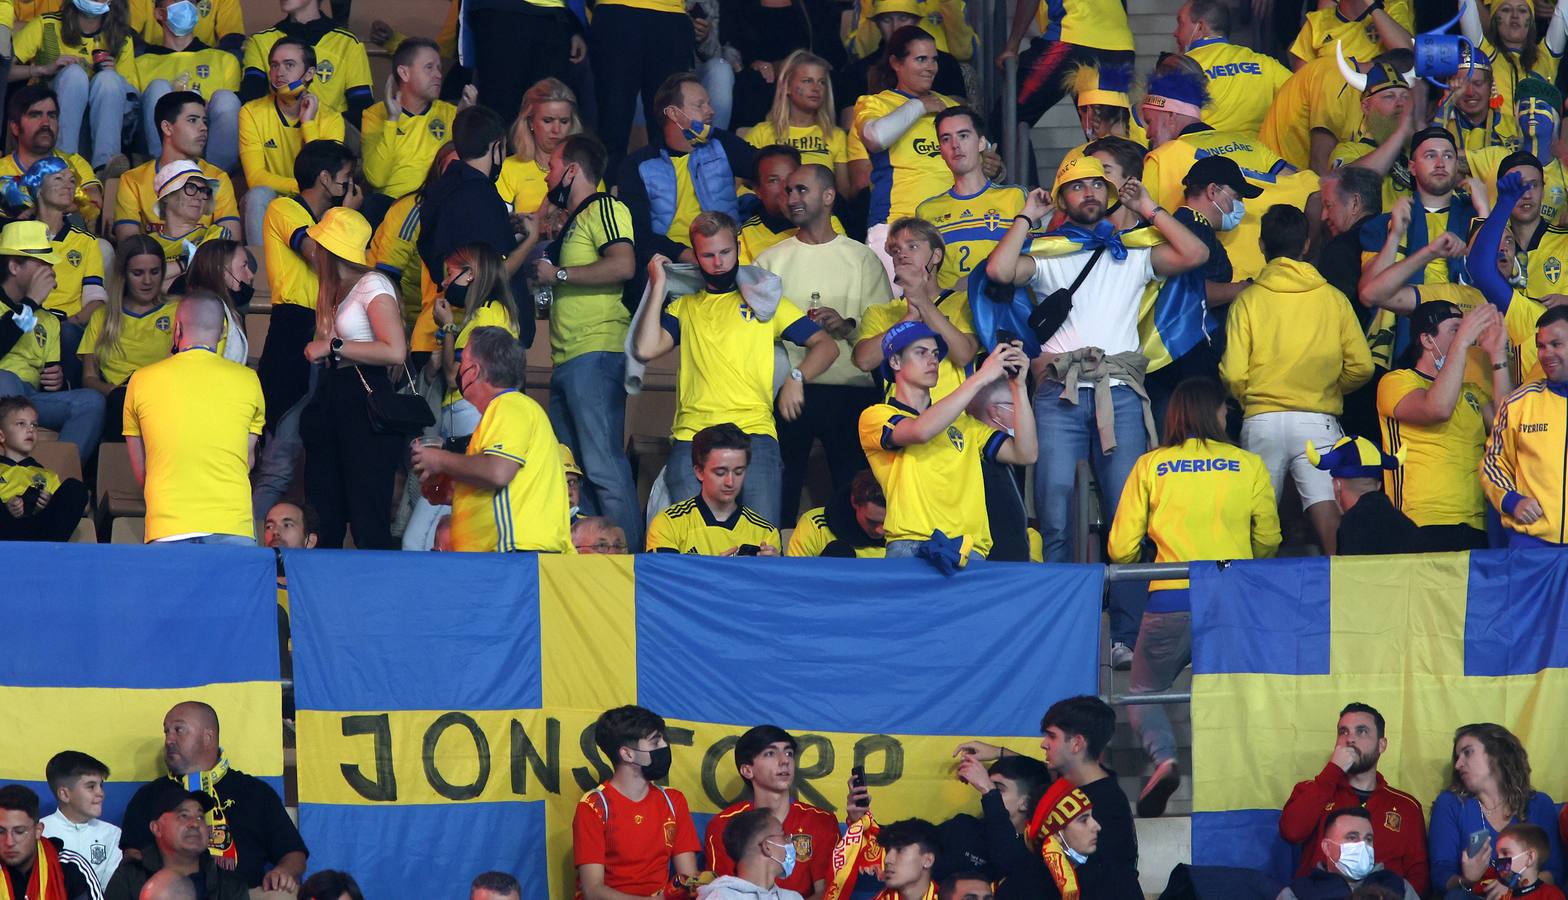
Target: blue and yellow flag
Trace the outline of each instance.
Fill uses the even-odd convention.
[[[354,872],[368,896],[457,896],[481,870],[508,869],[523,881],[525,896],[571,898],[574,888],[569,826],[578,800],[612,773],[592,741],[594,721],[604,709],[637,702],[666,717],[675,761],[668,782],[686,795],[698,824],[739,797],[741,786],[731,752],[737,735],[759,722],[781,725],[798,738],[800,798],[835,812],[843,806],[851,767],[864,765],[879,819],[942,815],[976,805],[975,792],[957,781],[951,753],[958,740],[977,735],[1038,755],[1038,721],[1050,701],[1096,690],[1096,640],[1103,575],[1101,567],[991,564],[945,579],[923,562],[601,556],[339,554],[284,552],[290,578],[297,701],[300,819],[314,868],[341,867]]]
[[[1563,616],[1563,598],[1568,595],[1568,557],[1553,549],[1414,556],[1287,559],[1192,567],[1193,863],[1263,869],[1284,880],[1292,874],[1296,851],[1278,836],[1279,812],[1295,784],[1320,772],[1334,748],[1339,710],[1352,701],[1369,703],[1386,717],[1388,748],[1377,767],[1391,785],[1419,799],[1427,809],[1449,780],[1454,730],[1469,723],[1494,722],[1513,730],[1530,752],[1533,784],[1549,792],[1568,781],[1568,715],[1568,617]]]
[[[179,701],[200,700],[212,705],[220,718],[220,740],[232,766],[267,781],[282,796],[283,758],[275,558],[268,550],[225,547],[109,547],[90,544],[5,544],[5,651],[0,654],[0,710],[5,710],[5,727],[0,729],[0,783],[22,783],[39,793],[46,813],[56,806],[44,780],[46,763],[58,751],[73,749],[91,754],[111,768],[102,818],[117,823],[139,785],[164,775],[162,725],[165,714]]]

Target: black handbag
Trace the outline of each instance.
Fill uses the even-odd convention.
[[[420,433],[435,423],[435,417],[426,400],[416,393],[405,393],[397,390],[376,392],[370,387],[359,366],[355,364],[354,368],[366,391],[366,406],[371,429],[375,434],[409,436]],[[405,363],[404,368],[410,391],[414,390],[412,378]]]
[[[1031,310],[1028,320],[1029,326],[1042,345],[1050,340],[1066,320],[1071,310],[1073,296],[1105,251],[1105,247],[1101,246],[1093,252],[1089,260],[1069,287],[1057,289],[1045,297]]]

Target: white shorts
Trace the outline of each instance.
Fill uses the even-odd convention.
[[[1262,413],[1246,418],[1242,424],[1241,439],[1243,448],[1261,457],[1268,472],[1277,502],[1282,494],[1287,471],[1293,479],[1305,510],[1318,502],[1333,502],[1332,478],[1327,471],[1318,469],[1307,460],[1305,453],[1306,444],[1311,441],[1321,454],[1326,452],[1344,435],[1336,416],[1317,413],[1285,411]]]

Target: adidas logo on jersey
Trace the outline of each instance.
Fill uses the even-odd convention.
[[[264,145],[264,149],[278,149],[275,139],[268,139]]]

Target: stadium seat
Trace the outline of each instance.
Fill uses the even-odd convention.
[[[103,206],[100,219],[99,233],[110,236],[113,232],[114,212],[120,179],[116,177],[107,180],[103,187]]]
[[[56,473],[62,480],[73,479],[82,480],[83,476],[79,454],[76,445],[66,442],[40,440],[35,446],[32,456],[43,466]],[[70,539],[73,543],[97,543],[97,536],[93,521],[93,507],[89,504]]]
[[[252,362],[258,360],[265,345],[266,338],[270,326],[271,316],[268,310],[257,311],[254,305],[245,313],[245,325],[249,356]]]
[[[140,545],[145,543],[145,523],[143,518],[139,516],[133,517],[122,517],[114,519],[111,529],[111,544]]]
[[[271,301],[271,287],[267,274],[265,255],[263,246],[259,244],[252,244],[247,246],[257,263],[257,271],[253,281],[254,294],[249,307],[251,311],[266,311],[270,309]]]
[[[124,443],[106,443],[100,446],[97,479],[97,509],[101,519],[118,519],[122,517],[143,517],[146,509],[141,486],[137,481],[131,468],[129,452]]]

